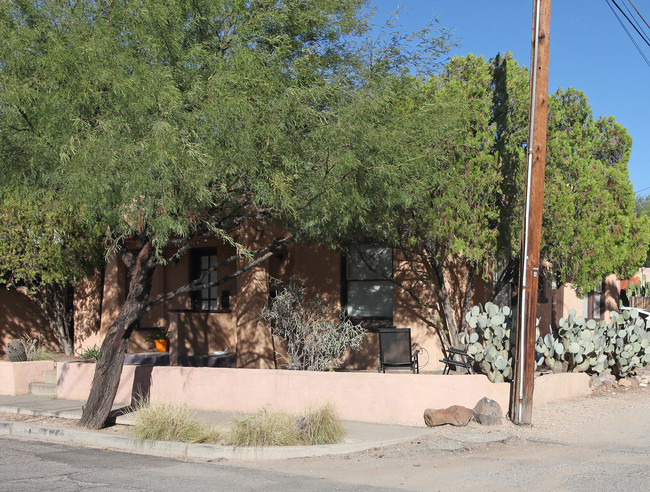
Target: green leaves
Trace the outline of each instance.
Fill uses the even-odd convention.
[[[611,117],[595,120],[585,94],[572,88],[567,90],[558,90],[549,100],[549,129],[544,206],[542,256],[553,265],[552,273],[559,282],[569,281],[580,291],[591,291],[596,283],[613,273],[622,278],[630,277],[643,262],[650,238],[650,229],[634,215],[634,193],[629,180],[627,167],[632,141],[626,130]]]
[[[31,199],[10,197],[4,198],[0,204],[0,277],[9,285],[25,285],[31,289],[52,283],[63,285],[69,283],[73,284],[86,276],[102,257],[99,231],[86,228],[80,218],[80,213],[69,208],[60,208],[52,199],[51,194],[43,194]]]

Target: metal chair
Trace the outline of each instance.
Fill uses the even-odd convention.
[[[386,328],[384,329],[379,329],[379,345],[380,347],[378,372],[386,372],[386,368],[399,369],[410,369],[414,374],[419,372],[419,366],[418,359],[419,349],[412,353],[411,333],[409,328],[402,329],[396,328]]]
[[[443,371],[443,375],[449,374],[449,372],[452,367],[455,371],[463,367],[469,375],[473,373],[473,364],[474,360],[473,357],[463,350],[452,347],[449,347],[447,351],[449,356],[439,361],[445,363],[445,367]]]

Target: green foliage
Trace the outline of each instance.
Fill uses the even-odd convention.
[[[145,338],[145,340],[149,341],[162,340],[169,340],[169,334],[167,329],[160,329]]]
[[[86,348],[82,350],[79,354],[80,357],[84,359],[91,360],[97,360],[100,352],[100,347],[96,344],[91,347]]]
[[[511,310],[507,305],[500,308],[496,305],[488,302],[484,306],[475,306],[466,315],[466,319],[473,332],[461,335],[461,342],[468,345],[467,352],[474,358],[482,372],[487,375],[490,381],[497,383],[511,380],[513,376],[513,370],[512,366],[515,350],[514,335],[511,340]]]
[[[396,123],[389,133],[381,134],[382,145],[376,144],[377,154],[393,166],[383,166],[376,180],[363,180],[363,196],[354,210],[361,211],[349,230],[353,239],[366,238],[398,248],[425,292],[435,291],[437,304],[419,296],[411,284],[402,286],[420,304],[433,322],[441,315],[449,344],[457,345],[463,319],[455,319],[453,304],[461,300],[464,314],[471,308],[471,297],[462,291],[454,301],[440,279],[452,277],[470,293],[475,277],[498,266],[503,275],[497,276],[491,299],[515,277],[519,263],[528,123],[529,73],[507,53],[488,60],[472,55],[451,59],[440,75],[422,84],[410,86],[389,115]],[[586,97],[579,90],[559,90],[549,97],[549,124],[541,263],[550,266],[546,276],[560,283],[572,283],[579,291],[588,290],[611,273],[627,278],[642,262],[650,242],[650,227],[633,213],[634,196],[627,169],[631,140],[626,130],[611,117],[595,120]],[[435,117],[429,116],[430,123],[417,119],[435,107]]]
[[[571,310],[567,319],[560,319],[557,337],[551,334],[537,340],[536,351],[544,356],[540,361],[555,371],[592,371],[598,373],[610,371],[618,377],[624,377],[636,368],[643,367],[650,362],[650,323],[646,324],[638,315],[638,311],[634,310],[625,311],[621,314],[614,312],[610,312],[611,322],[588,320],[577,316],[575,311]]]
[[[377,39],[367,22],[366,0],[267,0],[125,1],[106,3],[92,0],[27,2],[8,0],[0,4],[0,88],[0,161],[3,167],[3,187],[33,196],[43,189],[51,190],[56,200],[80,212],[83,223],[102,232],[107,253],[117,252],[127,265],[129,278],[143,278],[137,288],[129,289],[124,305],[133,308],[120,313],[108,336],[129,337],[128,328],[154,304],[204,286],[181,286],[157,300],[147,301],[153,269],[185,254],[197,238],[216,237],[235,246],[244,259],[259,262],[279,235],[332,238],[367,207],[356,208],[358,182],[382,180],[380,165],[399,166],[400,161],[387,161],[374,132],[366,139],[366,128],[400,126],[397,120],[383,115],[414,83],[409,73],[426,75],[431,56],[438,57],[448,44],[448,32],[422,30],[413,36],[386,31]],[[247,251],[241,225],[266,224],[274,233],[265,235],[259,251]],[[97,395],[112,388],[102,388],[92,392],[85,414],[97,426],[111,404]],[[102,351],[107,367],[118,359],[122,349]]]
[[[52,193],[43,193],[33,198],[20,197],[16,194],[4,196],[0,204],[0,277],[9,285],[26,285],[34,290],[42,285],[74,283],[87,275],[101,257],[101,245],[97,231],[89,230],[83,225],[79,212],[58,203]]]
[[[650,219],[650,195],[646,195],[645,197],[639,196],[636,197],[635,206],[635,212],[639,218],[643,217],[646,221],[646,225]],[[648,244],[648,249],[646,259],[643,265],[645,267],[650,267],[650,244]]]
[[[72,286],[92,272],[102,261],[102,246],[98,227],[88,228],[83,222],[80,211],[57,201],[54,194],[48,191],[31,196],[25,196],[15,191],[4,192],[0,187],[0,283],[18,289],[40,305],[64,352],[68,355],[73,353],[72,325],[73,321],[72,302]]]
[[[438,55],[445,46],[444,36],[415,36],[412,43],[421,42],[418,49],[406,51],[407,36],[394,36],[369,45],[360,41],[369,28],[363,0],[257,1],[212,0],[155,2],[129,1],[106,5],[92,1],[69,3],[52,0],[30,4],[18,1],[5,2],[0,12],[2,75],[3,95],[0,108],[0,159],[7,164],[7,181],[28,188],[47,187],[80,210],[91,224],[101,223],[109,247],[119,250],[125,238],[152,240],[159,255],[170,240],[209,232],[234,240],[233,224],[240,224],[242,216],[259,219],[271,217],[288,225],[318,230],[320,224],[331,224],[334,215],[322,210],[344,196],[342,181],[350,180],[359,163],[347,147],[363,134],[357,127],[369,103],[379,112],[372,95],[387,90],[390,80],[401,78],[405,66],[419,66],[416,59],[429,48]]]
[[[581,292],[589,291],[603,278],[613,273],[622,278],[629,278],[645,260],[650,234],[647,218],[637,217],[634,211],[635,199],[627,168],[632,140],[627,131],[611,117],[595,120],[584,92],[572,89],[558,91],[549,98],[549,131],[544,205],[542,258],[552,265],[550,274],[560,282],[570,282]]]
[[[169,402],[157,403],[150,403],[144,399],[135,403],[135,419],[132,428],[133,435],[140,440],[158,440],[188,442],[218,442],[221,438],[218,432],[195,419],[195,412],[186,405],[181,405]]]
[[[272,412],[267,407],[248,417],[233,420],[233,425],[226,439],[226,443],[236,446],[281,446],[333,444],[342,442],[345,432],[341,420],[333,406],[328,403],[317,408],[305,411],[304,415],[298,417],[282,412]]]
[[[355,325],[341,314],[339,322],[333,322],[332,318],[336,311],[333,305],[326,303],[318,296],[310,300],[305,298],[305,289],[295,277],[272,298],[260,316],[270,327],[272,334],[285,342],[287,351],[286,357],[278,351],[277,356],[286,359],[286,369],[301,370],[328,371],[339,366],[347,350],[360,348],[366,330],[360,325]]]

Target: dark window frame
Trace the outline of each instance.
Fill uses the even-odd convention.
[[[221,310],[221,304],[219,288],[215,287],[216,290],[213,298],[210,294],[211,288],[192,291],[191,295],[192,311],[208,312]],[[193,248],[191,251],[191,280],[197,279],[202,273],[202,258],[207,257],[214,257],[214,263],[218,262],[217,248]],[[206,309],[201,306],[207,301],[209,306],[213,301],[214,305]],[[205,290],[209,291],[206,298],[205,295]]]
[[[586,319],[592,319],[601,320],[605,318],[605,303],[606,285],[604,281],[603,281],[598,284],[596,288],[587,294],[583,299],[583,317]],[[585,314],[585,305],[586,304],[587,311]]]
[[[390,283],[394,295],[394,284],[391,277],[394,273],[394,252],[392,248],[378,244],[366,243],[362,243],[349,246],[344,253],[341,254],[341,265],[340,269],[341,277],[341,306],[346,315],[356,322],[362,322],[367,328],[372,330],[388,326],[392,326],[394,315],[394,297],[391,297],[391,316],[350,316],[349,311],[349,286],[350,282],[375,282]],[[388,249],[390,252],[390,263],[391,267],[389,280],[384,276],[378,273],[376,278],[360,279],[350,279],[348,274],[349,258],[347,251],[353,247],[362,247],[367,246]]]

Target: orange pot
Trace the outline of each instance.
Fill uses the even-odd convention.
[[[155,347],[158,352],[167,352],[168,350],[169,341],[167,340],[162,339],[158,340],[154,340]]]

